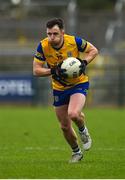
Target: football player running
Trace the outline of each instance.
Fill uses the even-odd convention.
[[[70,146],[72,150],[72,155],[70,161],[71,163],[75,163],[80,161],[83,157],[84,150],[89,150],[91,146],[92,142],[90,135],[87,128],[85,124],[85,117],[82,111],[85,104],[87,92],[89,88],[89,82],[88,77],[85,73],[86,66],[97,56],[98,52],[97,48],[87,41],[81,38],[65,34],[64,29],[64,23],[62,19],[58,18],[50,19],[46,24],[47,37],[45,39],[41,40],[37,48],[36,55],[35,53],[33,64],[33,75],[41,77],[48,76],[52,76],[52,84],[54,100],[53,106],[54,104],[56,114],[60,124],[62,131],[67,142]],[[81,75],[79,77],[71,79],[65,79],[65,72],[59,68],[59,64],[68,57],[73,57],[77,58],[81,61],[80,72]],[[78,130],[83,146],[83,153],[78,143],[77,135],[72,126],[72,122],[74,122],[78,128]],[[80,58],[80,54],[84,54],[84,59]],[[45,62],[48,66],[48,68],[44,67]]]

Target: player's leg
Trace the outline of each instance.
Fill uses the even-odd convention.
[[[76,134],[73,129],[71,125],[71,121],[68,116],[67,111],[68,106],[66,105],[61,106],[55,107],[55,111],[58,119],[60,123],[61,128],[65,137],[67,141],[70,145],[71,147],[75,147],[77,144],[77,138]]]
[[[83,146],[84,150],[86,150],[90,149],[92,141],[91,142],[91,138],[88,132],[88,130],[86,126],[85,125],[85,117],[83,113],[81,112],[83,107],[84,107],[85,102],[86,98],[86,96],[84,94],[80,93],[76,93],[72,95],[71,95],[69,104],[68,109],[68,115],[70,119],[75,122],[75,123],[79,129],[80,134],[82,142],[83,142]]]
[[[73,128],[71,123],[71,119],[68,116],[67,109],[68,111],[68,105],[61,105],[63,106],[59,106],[55,107],[55,111],[58,119],[60,123],[61,128],[63,132],[65,138],[68,143],[72,149],[73,152],[71,162],[77,162],[82,159],[83,156],[81,151],[78,145],[77,138],[77,136]]]
[[[80,127],[84,126],[84,120],[83,116],[84,118],[83,112],[81,115],[81,112],[84,106],[86,98],[83,94],[79,93],[74,93],[76,94],[71,95],[69,104],[68,109],[68,114],[69,118],[73,120],[78,127],[78,128],[82,128]]]

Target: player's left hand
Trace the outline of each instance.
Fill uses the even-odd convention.
[[[82,75],[80,74],[85,74],[85,70],[87,65],[88,64],[86,60],[82,60],[78,58],[77,58],[81,63],[80,67],[79,65],[80,69],[79,74]]]

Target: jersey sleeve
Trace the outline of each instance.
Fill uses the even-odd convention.
[[[75,37],[75,40],[77,45],[78,51],[83,52],[84,52],[87,46],[87,41],[79,37]]]
[[[46,58],[45,58],[44,54],[41,43],[39,43],[39,44],[36,51],[34,58],[34,60],[38,61],[45,62]]]

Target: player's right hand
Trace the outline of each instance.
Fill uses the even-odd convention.
[[[61,69],[61,68],[58,64],[58,66],[51,68],[51,72],[52,76],[57,76],[62,78],[66,78],[65,70],[66,71],[65,69]]]
[[[51,68],[51,74],[53,75],[57,75],[58,72],[57,71],[55,67]]]

